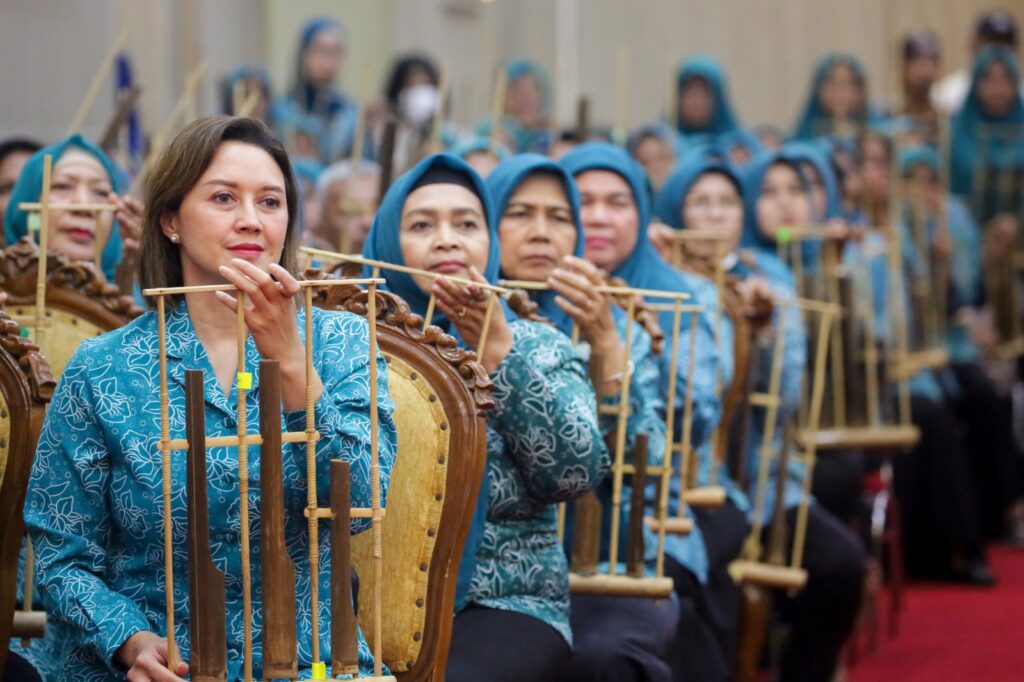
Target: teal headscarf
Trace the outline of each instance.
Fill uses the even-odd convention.
[[[585,243],[580,215],[580,201],[574,179],[564,168],[554,161],[540,154],[523,154],[509,158],[498,165],[487,178],[486,183],[494,200],[495,220],[499,223],[509,201],[520,184],[531,174],[540,172],[552,174],[560,180],[571,209],[577,237],[573,255],[584,258]],[[551,291],[538,292],[532,297],[539,307],[539,312],[565,334],[571,334],[572,318],[559,308],[554,301],[556,294]]]
[[[509,157],[509,151],[503,144],[496,142],[492,142],[488,137],[472,136],[454,144],[450,149],[449,153],[461,159],[465,160],[471,155],[475,153],[488,153],[492,154],[497,158],[499,162],[503,161]]]
[[[678,132],[685,137],[702,136],[713,137],[731,132],[739,127],[728,96],[725,73],[719,63],[708,55],[698,55],[689,58],[681,64],[677,72],[677,94],[687,83],[696,78],[705,80],[712,91],[714,104],[710,119],[704,126],[692,127],[683,122],[679,115],[677,102],[671,103],[676,107],[675,118]]]
[[[743,190],[741,180],[731,165],[716,158],[705,156],[692,156],[687,158],[672,172],[655,198],[655,215],[663,223],[678,230],[686,227],[682,209],[686,197],[694,183],[702,176],[708,173],[717,173],[722,175],[735,185],[736,189],[742,200]]]
[[[993,117],[984,112],[978,94],[978,85],[988,66],[994,61],[999,61],[1006,66],[1015,84],[1020,82],[1021,76],[1019,63],[1012,50],[1006,47],[993,45],[981,50],[973,61],[971,86],[962,108],[953,118],[951,124],[951,142],[950,181],[951,191],[963,199],[972,199],[972,181],[979,166],[984,165],[999,170],[1024,167],[1024,100],[1019,93],[1010,111],[1005,116]],[[988,137],[985,133],[985,126],[1009,126],[1016,123],[1016,131],[1012,140]],[[988,219],[989,215],[977,215],[978,220]]]
[[[844,64],[850,67],[864,85],[864,111],[852,120],[867,125],[880,124],[882,117],[872,110],[867,101],[867,73],[858,58],[851,54],[843,53],[831,53],[823,58],[815,68],[807,100],[794,132],[793,140],[808,140],[825,135],[830,134],[832,130],[820,130],[822,123],[827,123],[831,128],[831,116],[824,111],[820,102],[820,91],[824,81],[833,67],[840,64]]]
[[[122,194],[123,177],[110,158],[98,147],[85,139],[81,135],[75,134],[53,145],[44,148],[32,155],[24,167],[12,191],[4,219],[5,240],[9,246],[28,234],[28,213],[18,209],[19,204],[25,202],[38,202],[41,194],[43,178],[44,157],[48,155],[52,156],[54,168],[64,152],[73,147],[80,149],[92,155],[100,162],[107,174],[114,192]],[[109,238],[101,254],[101,268],[108,281],[114,282],[116,265],[120,262],[122,251],[122,242],[116,221],[113,220]]]
[[[746,148],[749,152],[751,159],[764,151],[764,147],[757,135],[752,131],[745,129],[739,128],[721,135],[717,140],[715,144],[715,152],[725,161],[732,164],[731,151],[739,147]]]
[[[368,258],[405,266],[400,244],[400,224],[402,211],[408,194],[422,177],[435,168],[451,170],[465,177],[482,203],[490,239],[488,261],[483,275],[490,283],[497,283],[500,264],[500,246],[495,215],[489,193],[483,181],[471,167],[459,158],[449,154],[435,154],[424,159],[394,181],[383,198],[364,246],[363,255]],[[459,569],[456,596],[456,610],[465,605],[476,564],[476,554],[485,528],[489,497],[485,474]],[[381,270],[381,276],[386,280],[388,289],[403,298],[416,314],[425,314],[429,298],[418,286],[410,275],[390,270]],[[457,331],[443,315],[435,313],[433,322],[458,338]],[[506,317],[511,319],[511,314],[502,302]],[[372,268],[367,268],[365,273],[369,275]]]
[[[762,233],[757,217],[757,203],[761,194],[765,177],[769,168],[776,163],[782,163],[792,167],[806,188],[806,182],[799,166],[800,159],[786,154],[783,149],[762,153],[748,165],[743,176],[744,216],[744,225],[741,246],[770,253],[775,255],[777,243]],[[807,260],[805,247],[805,261]]]
[[[547,152],[551,144],[550,131],[547,127],[536,129],[525,128],[519,121],[507,115],[503,115],[501,125],[503,131],[512,143],[514,153],[535,152]],[[553,96],[551,82],[547,72],[539,65],[527,59],[519,59],[511,62],[505,67],[508,85],[512,86],[516,81],[524,77],[531,76],[535,79],[541,92],[540,112],[543,119],[547,120],[551,116]],[[475,131],[477,135],[486,138],[490,137],[493,124],[490,116],[477,123]]]

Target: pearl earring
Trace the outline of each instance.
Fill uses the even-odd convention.
[[[180,236],[177,234],[171,234],[169,238],[173,243],[177,244],[180,240]]]

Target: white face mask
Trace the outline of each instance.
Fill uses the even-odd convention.
[[[439,105],[439,94],[436,87],[426,84],[419,84],[406,89],[400,94],[400,106],[403,117],[410,123],[416,126],[426,123],[436,112]]]

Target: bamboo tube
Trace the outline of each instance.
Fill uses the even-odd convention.
[[[305,330],[305,377],[306,381],[305,400],[305,429],[307,436],[306,452],[307,458],[307,507],[309,542],[311,622],[312,650],[311,662],[315,665],[321,664],[319,630],[319,550],[318,519],[316,513],[318,507],[316,479],[316,444],[311,435],[316,433],[315,418],[315,403],[313,385],[313,371],[312,288],[307,288],[304,292]]]
[[[334,677],[345,674],[356,676],[358,672],[358,649],[356,616],[353,609],[351,554],[351,526],[350,463],[336,458],[330,462],[331,488],[330,492],[331,510],[333,517],[331,528],[331,611],[332,673]]]
[[[96,204],[61,203],[51,202],[47,205],[50,211],[67,211],[90,212],[112,212],[116,210],[115,205],[102,203]],[[18,204],[19,210],[37,213],[41,211],[43,204],[42,202],[22,202]]]
[[[362,257],[357,255],[345,254],[309,247],[300,247],[300,251],[312,255],[344,262],[350,262],[374,268],[393,271],[416,276],[434,279],[442,276],[449,281],[466,286],[475,286],[483,290],[498,293],[503,295],[509,293],[509,288],[497,286],[484,282],[477,282],[469,279],[445,275],[429,271]],[[340,282],[352,284],[363,282],[353,279],[340,280]]]
[[[362,162],[363,156],[363,150],[367,115],[365,106],[359,106],[351,151],[350,160],[357,167]]]
[[[676,376],[678,365],[679,330],[681,321],[681,300],[677,298],[674,302],[672,333],[672,340],[670,344],[669,375],[666,404],[664,460],[662,466],[663,470],[659,484],[659,492],[657,501],[656,518],[659,523],[657,530],[658,538],[655,573],[658,578],[664,575],[664,556],[668,514],[668,503],[670,492],[670,485],[675,447],[674,442],[674,410],[676,387]],[[682,496],[685,491],[684,480],[680,477],[680,502],[678,506],[678,518],[684,518]]]
[[[574,508],[573,540],[570,554],[571,572],[583,576],[590,576],[596,574],[600,558],[600,552],[602,528],[602,506],[595,490],[590,491],[573,501]],[[597,410],[600,414],[602,400],[601,389],[604,376],[604,355],[591,352],[588,363],[588,377],[594,389]],[[574,322],[573,331],[578,333],[578,326]]]
[[[250,682],[252,678],[252,609],[251,586],[251,563],[248,497],[249,490],[246,391],[240,376],[246,373],[246,348],[247,328],[245,322],[245,294],[239,291],[236,298],[237,369],[239,375],[236,379],[237,391],[237,407],[238,461],[240,517],[241,563],[243,607],[243,674],[246,682]]]
[[[160,446],[162,466],[164,553],[166,617],[167,629],[168,669],[175,670],[181,662],[175,638],[174,590],[173,577],[173,547],[172,524],[171,487],[172,480],[170,442],[168,380],[166,345],[166,315],[165,296],[157,296],[158,346],[160,386],[160,413],[161,435]]]
[[[152,297],[222,291],[229,292],[238,290],[233,284],[218,284],[216,285],[203,285],[172,287],[152,288],[142,290],[143,296]],[[311,280],[302,280],[297,283],[301,289],[340,286],[379,284],[385,283],[381,278],[366,278]]]
[[[609,574],[614,576],[617,570],[619,534],[622,498],[623,468],[625,453],[625,444],[629,405],[630,385],[630,376],[624,376],[620,386],[619,411],[615,437],[615,460],[613,466],[611,532],[609,550]],[[624,355],[627,359],[631,357],[633,337],[631,324],[625,326]],[[636,300],[633,296],[628,298],[626,320],[633,320],[635,316]]]
[[[477,347],[477,354],[480,359],[484,357],[489,331],[495,307],[496,300],[496,296],[493,294],[488,297],[488,301]]]
[[[607,285],[598,285],[593,287],[594,291],[606,294],[622,296],[636,296],[668,299],[689,300],[693,296],[683,292],[677,292],[621,286]],[[499,280],[499,288],[510,289],[519,289],[537,291],[546,291],[550,289],[546,282],[527,280]],[[459,281],[454,278],[448,277],[450,281]]]
[[[49,201],[51,190],[51,183],[53,159],[51,155],[45,155],[44,161],[42,193],[40,199],[41,204],[39,226],[39,257],[37,275],[35,305],[35,341],[40,349],[44,349],[45,303],[48,249],[48,239],[50,212]]]
[[[845,356],[841,333],[831,334],[831,355],[833,415],[835,424],[841,428],[847,425],[847,413],[845,395],[846,380],[843,363]],[[824,244],[825,269],[824,276],[830,302],[840,304],[839,284],[837,270],[839,264],[834,242]],[[852,315],[852,311],[846,311],[846,315]],[[839,323],[838,316],[835,323]]]
[[[377,335],[376,284],[370,284],[368,290],[369,356],[369,380],[371,459],[371,507],[375,513],[372,522],[374,590],[373,589],[374,611],[373,629],[374,637],[374,675],[378,677],[382,676],[382,600],[383,578],[382,545],[381,488],[379,456],[378,431],[379,427],[377,379],[377,354],[378,350]],[[308,316],[311,317],[311,303]]]
[[[508,75],[505,67],[500,67],[496,78],[494,95],[492,101],[490,138],[491,147],[494,148],[498,144],[503,144],[502,140],[503,132],[503,121],[506,103],[508,84]]]
[[[118,54],[124,48],[131,33],[131,29],[128,25],[122,28],[100,66],[92,81],[69,126],[66,136],[72,135],[80,131],[86,120],[105,82],[113,67]]]
[[[693,379],[695,364],[695,358],[696,334],[698,325],[690,313],[690,329],[687,382],[684,398],[684,409],[681,439],[681,453],[680,476],[687,475],[691,480],[695,477],[689,472],[695,474],[694,455],[692,448],[693,400]],[[687,487],[680,486],[680,513],[682,513],[683,499]],[[676,378],[674,374],[669,380],[674,382]]]
[[[628,521],[628,533],[626,557],[626,571],[629,576],[635,578],[643,578],[645,574],[645,550],[643,533],[645,512],[645,490],[646,492],[649,435],[645,433],[641,433],[636,436],[632,457],[634,472],[631,483],[630,514]]]
[[[866,369],[867,397],[866,413],[868,417],[867,422],[869,427],[875,427],[881,424],[880,407],[880,390],[878,380],[878,368],[879,362],[875,337],[876,333],[874,314],[875,310],[873,283],[868,275],[867,287],[864,287],[865,304],[867,312],[865,316],[865,340],[864,353]]]
[[[716,300],[715,319],[714,317],[712,340],[715,349],[718,349],[721,337],[721,328],[723,323],[724,311],[723,297],[725,288],[725,280],[726,272],[723,264],[726,254],[726,241],[720,240],[715,242],[715,259],[714,282],[718,295]],[[721,429],[717,428],[712,431],[711,438],[711,455],[709,477],[709,484],[713,486],[717,485],[720,461],[725,458],[726,452],[720,452],[720,440],[723,434]],[[723,387],[724,381],[721,364],[717,362],[715,370],[715,394],[721,396],[723,393]],[[696,320],[692,320],[691,314],[691,321],[696,325]]]
[[[431,294],[424,317],[422,329],[425,332],[427,328],[432,322],[436,304],[436,296]]]
[[[446,66],[443,61],[439,67],[438,96],[437,108],[432,123],[430,146],[431,153],[440,153],[443,147],[442,140],[442,133],[447,100],[448,78],[448,71]]]

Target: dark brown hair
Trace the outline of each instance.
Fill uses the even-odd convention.
[[[147,197],[143,217],[139,263],[139,281],[142,289],[184,286],[180,251],[161,230],[161,217],[179,210],[183,200],[206,171],[220,146],[228,141],[254,145],[268,153],[280,169],[284,177],[288,222],[280,263],[287,270],[294,273],[296,269],[295,255],[298,208],[297,190],[289,158],[284,148],[264,124],[256,119],[224,116],[212,116],[195,120],[185,127],[162,152],[150,171],[147,181]],[[155,307],[155,299],[148,302]]]

